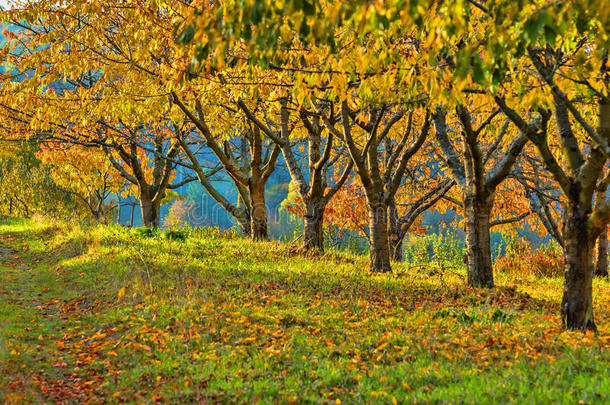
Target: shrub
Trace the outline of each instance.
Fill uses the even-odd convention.
[[[242,239],[242,236],[240,232],[236,227],[229,229],[222,230],[217,226],[207,226],[203,227],[194,227],[190,232],[191,236],[199,239],[203,238],[213,240],[222,239],[229,240]]]
[[[187,239],[189,237],[190,233],[186,230],[173,230],[169,231],[166,231],[164,235],[166,239],[171,240],[183,241]]]
[[[158,229],[156,228],[141,227],[136,229],[136,231],[137,235],[143,238],[155,238],[159,236],[160,234]]]
[[[182,229],[188,226],[191,213],[194,209],[195,204],[191,201],[185,200],[175,200],[170,207],[169,212],[163,223],[163,228],[169,230],[177,230]]]
[[[465,253],[464,242],[458,239],[455,235],[448,233],[437,233],[439,234],[419,235],[408,235],[403,244],[404,250],[404,257],[406,262],[414,265],[423,264],[428,264],[431,262],[441,262],[446,266],[458,269],[463,267],[463,258]]]
[[[531,275],[539,277],[558,277],[562,275],[564,262],[563,253],[561,247],[555,243],[540,246],[538,249],[533,249],[532,245],[529,241],[515,239],[508,244],[505,255],[497,260],[495,264],[496,270],[521,275]]]

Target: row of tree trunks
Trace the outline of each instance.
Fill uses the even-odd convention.
[[[242,234],[247,237],[251,236],[253,240],[266,240],[268,236],[266,206],[264,192],[264,185],[259,184],[258,186],[252,187],[251,198],[251,204],[252,208],[250,216],[236,217],[236,220]],[[305,205],[304,234],[304,250],[316,249],[320,251],[324,250],[323,228],[325,204],[324,201],[313,201]],[[142,215],[143,226],[150,227],[158,227],[160,224],[160,202],[154,202],[145,194],[140,194],[140,204]]]
[[[329,187],[327,180],[329,170],[342,154],[332,157],[332,149],[335,136],[332,131],[327,135],[324,143],[323,128],[319,114],[301,108],[297,118],[307,131],[307,164],[308,178],[304,174],[304,169],[296,157],[295,150],[300,147],[299,142],[295,143],[290,137],[292,130],[289,124],[292,110],[288,107],[291,101],[289,97],[283,97],[277,100],[279,108],[279,118],[272,127],[268,125],[272,118],[268,114],[263,121],[254,112],[264,103],[260,100],[252,106],[242,99],[237,102],[238,108],[242,110],[250,122],[277,145],[281,150],[293,184],[304,207],[303,246],[302,251],[315,251],[320,253],[324,252],[324,238],[323,234],[324,212],[328,202],[347,179],[352,167],[351,162],[344,167],[343,173],[333,186]]]

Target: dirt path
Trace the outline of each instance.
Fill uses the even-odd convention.
[[[4,264],[8,262],[10,257],[14,255],[16,252],[11,248],[4,244],[3,240],[1,238],[0,241],[0,264]]]
[[[80,327],[81,318],[89,313],[86,297],[75,296],[69,292],[74,289],[69,278],[56,269],[58,264],[50,256],[44,264],[39,263],[40,258],[28,253],[28,245],[21,245],[25,241],[19,235],[0,235],[0,403],[24,403],[37,402],[68,403],[85,403],[92,399],[90,381],[95,381],[95,377],[87,376],[77,371],[77,365],[84,365],[79,359],[82,355],[81,342],[74,337],[78,334],[87,334]],[[42,362],[49,364],[51,368],[36,366]]]

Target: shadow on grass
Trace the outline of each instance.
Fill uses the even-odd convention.
[[[498,286],[492,290],[468,288],[462,278],[449,274],[437,274],[431,277],[425,272],[402,273],[401,278],[394,275],[375,275],[368,273],[365,258],[353,257],[334,252],[318,257],[295,257],[285,245],[277,243],[258,243],[230,240],[191,240],[187,243],[142,239],[120,231],[100,239],[86,237],[69,238],[54,246],[51,252],[40,249],[29,252],[52,265],[54,261],[68,273],[89,274],[92,289],[97,288],[97,283],[103,282],[114,290],[128,285],[130,291],[142,296],[153,293],[178,298],[198,296],[205,298],[212,291],[223,290],[228,293],[257,297],[292,294],[304,302],[324,300],[358,302],[365,302],[369,305],[386,307],[395,306],[405,310],[424,308],[433,310],[446,307],[463,308],[476,306],[497,307],[514,311],[537,310],[554,314],[558,309],[558,303],[533,297],[511,286]],[[54,229],[28,233],[26,238],[46,238],[58,231]]]
[[[24,260],[40,262],[52,267],[60,266],[65,273],[82,274],[79,288],[97,290],[101,281],[115,291],[126,285],[139,295],[168,294],[175,297],[199,295],[205,297],[208,289],[222,289],[248,295],[266,295],[289,294],[298,295],[302,301],[328,300],[360,302],[380,306],[397,306],[405,310],[412,310],[416,308],[439,309],[444,307],[463,308],[475,306],[496,307],[517,311],[536,309],[554,314],[558,309],[558,303],[533,297],[512,286],[499,286],[490,290],[469,288],[460,276],[442,273],[429,276],[425,269],[401,273],[399,278],[394,274],[375,275],[367,271],[366,258],[332,251],[323,255],[297,256],[290,245],[275,242],[257,243],[242,240],[192,239],[186,243],[138,237],[133,230],[116,227],[81,227],[77,225],[57,224],[30,226],[28,221],[9,218],[0,223],[12,230],[4,235],[24,238],[28,251],[21,251]],[[32,241],[44,242],[35,245]]]

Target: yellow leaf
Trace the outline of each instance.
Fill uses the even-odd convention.
[[[119,300],[123,298],[125,295],[125,287],[121,288],[118,292],[118,298]]]

